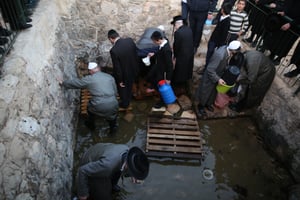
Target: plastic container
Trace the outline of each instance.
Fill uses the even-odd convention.
[[[239,76],[240,72],[240,70],[237,66],[233,65],[231,66],[229,66],[225,71],[222,77],[222,78],[226,83],[228,85],[234,85],[238,76]]]
[[[235,86],[235,84],[231,85],[222,85],[218,84],[216,87],[217,92],[220,93],[224,94],[228,92],[229,90]]]
[[[165,80],[162,80],[158,82],[158,88],[163,100],[166,105],[174,103],[176,101],[176,97],[171,86],[172,85],[167,84]]]

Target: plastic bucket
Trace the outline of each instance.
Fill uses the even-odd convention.
[[[229,90],[235,86],[235,84],[231,85],[232,86],[226,85],[219,85],[219,83],[216,87],[217,92],[220,93],[224,94],[228,92]]]

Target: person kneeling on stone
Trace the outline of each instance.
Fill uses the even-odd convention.
[[[117,185],[120,178],[131,176],[133,183],[139,183],[139,180],[144,180],[148,176],[149,168],[149,162],[147,157],[143,151],[138,147],[135,146],[130,148],[126,145],[122,144],[102,143],[98,143],[87,150],[84,154],[81,160],[77,175],[77,193],[80,200],[92,199],[97,200],[101,199],[106,200],[112,200],[112,192],[120,191],[121,188]]]
[[[88,65],[88,70],[90,75],[85,76],[82,78],[76,78],[69,80],[59,81],[61,85],[68,89],[82,89],[86,88],[90,93],[92,97],[91,98],[88,104],[88,119],[85,124],[91,129],[95,129],[95,123],[94,125],[95,116],[103,117],[108,121],[110,128],[110,132],[112,133],[116,131],[117,127],[118,104],[117,95],[117,89],[116,84],[114,78],[110,75],[101,71],[100,67],[94,62],[90,62]]]

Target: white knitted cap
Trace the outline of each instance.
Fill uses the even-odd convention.
[[[236,40],[235,40],[231,42],[230,42],[228,46],[228,49],[231,50],[239,50],[237,49],[241,48],[241,44],[240,41]]]
[[[97,67],[98,66],[97,63],[93,62],[89,62],[88,67],[89,70],[91,70]]]

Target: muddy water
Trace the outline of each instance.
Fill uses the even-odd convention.
[[[181,200],[189,199],[190,200],[240,200],[244,199],[251,200],[282,200],[287,199],[287,188],[294,183],[288,174],[267,152],[257,136],[258,132],[255,126],[251,120],[247,118],[241,118],[239,119],[213,120],[205,121],[199,119],[199,125],[204,138],[206,142],[205,149],[205,153],[202,160],[184,160],[165,158],[150,158],[150,168],[149,175],[143,183],[139,184],[132,184],[129,178],[125,178],[123,182],[120,180],[119,184],[123,189],[121,192],[115,195],[115,200],[160,200],[164,199]],[[78,159],[87,148],[93,144],[100,142],[125,143],[129,145],[136,145],[144,147],[146,140],[146,123],[147,115],[151,109],[152,101],[143,101],[133,102],[133,108],[132,112],[126,113],[120,113],[119,120],[119,131],[113,135],[108,135],[108,127],[105,121],[97,120],[97,129],[91,133],[85,126],[81,120],[78,126],[77,141],[75,150],[74,173],[75,175]],[[202,173],[206,170],[213,172],[213,177],[203,177],[208,173]],[[73,192],[76,193],[76,187]]]

